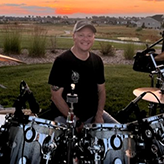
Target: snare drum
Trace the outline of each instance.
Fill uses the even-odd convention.
[[[89,124],[85,125],[83,130],[84,130],[83,144],[84,144],[87,150],[88,151],[89,150],[91,157],[92,155],[93,161],[97,161],[98,163],[109,164],[126,164],[135,163],[135,158],[136,152],[135,148],[136,144],[135,141],[135,137],[132,132],[128,131],[126,124],[110,124],[104,123],[106,124]],[[85,141],[89,139],[91,141]],[[86,143],[87,143],[87,147],[86,147]]]
[[[21,125],[17,131],[14,141],[12,145],[11,156],[10,164],[20,163],[23,164],[23,161],[26,161],[26,163],[35,164],[40,164],[43,160],[47,160],[47,161],[51,160],[51,155],[55,150],[57,146],[57,142],[60,140],[60,136],[63,135],[64,132],[66,128],[65,126],[55,122],[49,120],[38,118],[31,116],[29,118],[29,123],[25,125]]]

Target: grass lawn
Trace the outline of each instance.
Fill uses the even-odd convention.
[[[50,89],[48,83],[47,84],[49,74],[52,64],[38,64],[34,65],[30,65],[10,66],[0,67],[0,74],[1,78],[0,83],[6,87],[6,89],[0,88],[0,104],[6,107],[12,107],[14,102],[18,96],[20,92],[20,83],[23,79],[27,83],[33,93],[43,112],[38,116],[43,117],[45,113],[50,110]],[[150,87],[150,79],[148,73],[137,72],[132,69],[132,65],[105,65],[106,88],[107,98],[105,108],[110,114],[115,115],[119,111],[126,107],[135,97],[133,94],[133,90],[140,87]],[[142,100],[139,103],[139,107],[143,108],[144,110],[148,111],[147,106],[148,102]],[[28,109],[28,102],[27,104],[26,103]]]
[[[0,88],[0,104],[6,107],[12,107],[14,102],[19,95],[19,91],[20,83],[23,80],[28,84],[40,106],[40,107],[45,114],[50,108],[50,89],[48,83],[47,84],[49,74],[52,64],[36,64],[34,65],[30,65],[10,66],[0,67],[0,84],[1,84],[7,87],[7,89]],[[105,108],[106,111],[113,115],[116,115],[116,113],[126,107],[135,97],[133,94],[133,90],[140,87],[149,87],[151,80],[148,73],[137,72],[132,69],[132,65],[105,65],[106,87],[107,94],[107,98]],[[136,28],[131,28],[123,26],[97,26],[97,31],[96,38],[111,39],[118,39],[118,37],[135,37],[139,38],[141,42],[146,43],[153,43],[161,38],[160,34],[159,36],[160,31],[151,29],[142,29],[138,31]],[[47,44],[47,49],[51,49],[53,46],[57,49],[66,49],[70,48],[73,44],[72,38],[70,38],[73,26],[53,25],[39,25],[40,28],[46,30],[41,34],[46,34]],[[21,32],[21,49],[30,47],[30,39],[34,29],[37,25],[29,25],[31,26],[21,25],[16,27],[12,25],[6,24],[4,25],[0,25],[0,48],[2,48],[5,34],[12,31],[16,29]],[[117,49],[124,49],[126,44],[116,43],[110,43]],[[139,103],[142,109],[148,111],[147,102],[141,101]],[[100,45],[98,41],[94,42],[93,49],[100,49]],[[135,45],[135,50],[145,49],[142,44],[141,46]],[[65,31],[70,31],[70,33],[66,35]],[[44,113],[40,113],[40,117],[43,117]],[[54,45],[51,45],[51,41],[54,41]],[[28,109],[28,103],[27,106]]]

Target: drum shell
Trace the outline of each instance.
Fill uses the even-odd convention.
[[[60,129],[58,126],[53,127],[53,125],[47,125],[47,121],[49,123],[50,121],[42,119],[38,119],[37,117],[37,123],[34,118],[33,121],[28,123],[29,124],[25,125],[21,124],[20,126],[15,129],[15,127],[11,127],[11,133],[15,131],[16,131],[16,134],[13,140],[13,137],[10,137],[13,142],[12,144],[10,160],[10,164],[20,163],[19,162],[19,160],[23,157],[25,157],[27,159],[27,163],[34,164],[39,164],[42,162],[43,158],[42,146],[44,141],[46,138],[47,137],[52,135],[52,133],[55,133],[54,140],[57,140],[60,135],[62,135],[64,130],[63,130],[60,125]],[[28,134],[28,130],[32,129],[31,128],[34,130],[32,135],[34,135],[32,141],[27,140],[26,137],[26,131]]]
[[[162,114],[157,114],[159,115],[152,116],[142,119],[142,121],[139,125],[138,121],[135,121],[131,123],[129,123],[128,127],[133,127],[133,129],[135,129],[134,133],[136,133],[137,137],[137,142],[136,140],[137,146],[136,145],[137,151],[137,155],[141,162],[142,161],[149,161],[150,164],[158,163],[159,158],[160,159],[163,159],[164,155],[164,115]]]
[[[135,156],[136,158],[136,139],[133,133],[127,130],[126,125],[118,124],[89,124],[85,126],[85,131],[87,131],[87,135],[91,135],[92,137],[91,141],[92,139],[93,141],[95,136],[96,137],[101,140],[103,140],[104,145],[105,149],[105,153],[103,158],[99,162],[99,164],[113,164],[117,159],[121,160],[122,164],[134,164],[136,161]],[[114,137],[119,137],[122,143],[122,145],[118,148],[113,145],[114,140]]]

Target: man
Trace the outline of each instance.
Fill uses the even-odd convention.
[[[95,37],[96,29],[90,22],[86,21],[78,21],[75,25],[73,31],[73,37],[74,45],[68,50],[63,53],[59,56],[55,60],[49,76],[49,84],[51,85],[52,105],[53,110],[55,110],[55,121],[63,122],[64,124],[70,109],[70,103],[67,102],[67,94],[71,93],[71,84],[75,85],[74,93],[78,95],[78,102],[73,104],[74,109],[73,111],[76,116],[76,119],[83,123],[102,123],[106,122],[113,123],[119,123],[105,111],[104,112],[104,107],[106,99],[104,69],[103,63],[100,57],[94,53],[90,52],[90,50],[94,42]]]

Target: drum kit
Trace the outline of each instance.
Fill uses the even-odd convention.
[[[67,102],[71,104],[70,110],[68,113],[66,124],[64,124],[50,120],[40,118],[36,115],[39,111],[39,107],[27,84],[23,80],[20,85],[20,94],[15,103],[14,109],[0,110],[0,114],[4,115],[3,123],[1,123],[0,132],[0,163],[13,164],[164,164],[164,113],[163,115],[164,93],[163,87],[164,81],[164,71],[163,67],[157,65],[154,59],[154,54],[152,51],[148,54],[154,64],[153,71],[150,73],[157,75],[158,85],[154,87],[139,88],[134,90],[133,93],[136,97],[125,109],[121,111],[121,116],[124,112],[129,115],[134,110],[137,117],[137,121],[116,124],[110,123],[93,123],[85,124],[80,131],[77,130],[79,126],[73,111],[74,103],[78,103],[78,95],[74,94],[74,84],[71,85],[72,91],[71,93],[67,94]],[[147,101],[151,104],[150,110],[155,110],[159,104],[160,108],[160,113],[156,115],[152,115],[152,111],[150,117],[143,117],[137,105],[137,104],[140,99]],[[31,110],[22,109],[22,107],[26,101],[29,103]],[[9,61],[10,59],[0,55],[0,60]]]

